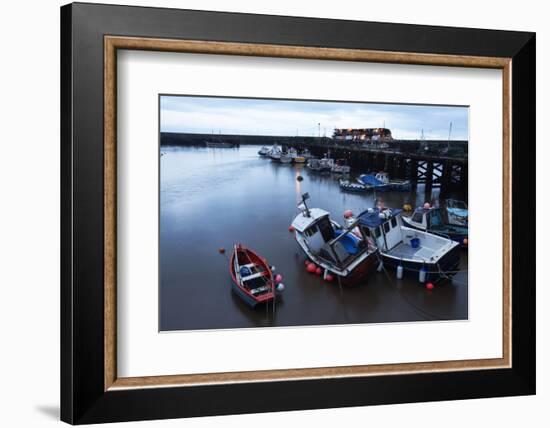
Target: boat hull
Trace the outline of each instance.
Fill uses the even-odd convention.
[[[452,277],[458,271],[460,263],[460,246],[454,246],[449,252],[439,259],[436,263],[420,262],[405,260],[383,253],[381,255],[385,268],[396,269],[399,265],[403,265],[404,273],[409,276],[419,278],[419,273],[423,266],[426,271],[426,277],[425,282],[436,282],[445,278],[446,277]]]
[[[335,282],[340,282],[342,285],[350,287],[358,285],[367,275],[375,269],[378,263],[379,259],[376,251],[370,254],[356,266],[354,268],[351,272],[346,275],[340,274],[325,263],[305,248],[301,241],[297,241],[300,247],[307,259],[323,269],[335,277]]]
[[[345,276],[338,276],[342,285],[349,287],[358,286],[371,272],[375,270],[378,263],[378,257],[375,253],[371,254],[356,267],[349,275]]]
[[[258,301],[253,298],[248,294],[241,289],[236,283],[232,281],[231,286],[232,284],[232,292],[233,292],[242,300],[249,306],[252,308],[254,308],[263,303]]]
[[[341,190],[348,192],[357,193],[366,193],[370,191],[372,189],[364,185],[362,185],[358,183],[345,182],[341,181],[339,184]]]
[[[266,260],[262,258],[253,251],[244,247],[239,245],[240,246],[235,246],[235,250],[230,258],[229,267],[230,273],[232,280],[232,291],[251,307],[255,307],[263,303],[267,303],[271,301],[275,298],[275,288],[273,276],[270,268]],[[240,261],[244,257],[249,262],[256,266],[261,267],[261,271],[267,273],[264,282],[270,286],[266,293],[255,295],[250,291],[245,290],[244,286],[240,284],[236,274],[236,264],[242,267]],[[243,284],[247,280],[246,278],[242,280]]]

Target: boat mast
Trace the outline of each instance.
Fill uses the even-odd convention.
[[[306,203],[306,200],[309,199],[309,192],[308,194],[307,192],[302,195],[302,202],[305,208],[306,217],[310,217],[310,211]]]

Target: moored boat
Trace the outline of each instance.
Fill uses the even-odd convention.
[[[334,163],[331,169],[331,172],[337,174],[349,174],[351,170],[351,167],[347,164],[345,159],[337,159]]]
[[[361,174],[357,179],[357,183],[368,186],[372,189],[378,191],[383,191],[392,190],[389,184],[383,182],[377,178],[372,174]]]
[[[263,146],[258,152],[258,155],[265,157],[269,155],[270,151],[270,150],[267,146]]]
[[[410,217],[403,216],[402,219],[405,225],[414,229],[420,230],[448,238],[459,243],[462,247],[467,247],[468,241],[468,228],[465,226],[461,226],[444,222],[441,209],[432,207],[428,208],[418,207]]]
[[[253,308],[259,304],[268,302],[273,300],[275,296],[275,290],[273,274],[269,266],[266,261],[252,250],[240,244],[234,245],[234,251],[230,259],[229,269],[233,281],[232,286],[233,291],[246,303]]]
[[[280,160],[280,162],[285,164],[289,164],[293,162],[293,157],[288,153],[282,153],[279,160]]]
[[[363,234],[371,237],[375,241],[385,266],[396,268],[401,265],[405,273],[416,276],[425,282],[438,280],[451,277],[457,272],[460,261],[460,247],[457,243],[447,238],[409,227],[403,224],[401,210],[385,208],[371,209],[365,211],[358,216],[358,225]]]
[[[466,202],[458,200],[452,199],[447,199],[445,202],[448,220],[449,223],[461,226],[468,226],[468,207]]]
[[[355,285],[376,267],[378,259],[377,250],[374,242],[362,233],[355,223],[342,226],[330,218],[330,213],[320,208],[309,208],[305,202],[310,196],[306,193],[302,197],[302,201],[298,207],[300,211],[291,224],[295,232],[295,239],[307,257],[324,272],[325,277],[329,275],[335,275],[342,284],[349,285]]]
[[[407,191],[411,190],[411,184],[410,180],[406,180],[390,179],[388,172],[380,171],[373,176],[382,183],[389,186],[389,190],[403,191]]]
[[[275,143],[269,152],[269,156],[273,162],[279,162],[281,161],[282,151],[280,147]]]
[[[293,164],[294,163],[305,163],[306,161],[306,157],[298,153],[298,150],[294,149],[296,148],[291,148],[289,151],[289,155],[291,156]]]
[[[355,181],[340,179],[339,182],[339,186],[341,190],[348,192],[361,193],[365,193],[371,190],[372,190],[372,186],[368,186]]]
[[[313,158],[308,159],[307,167],[311,170],[315,172],[330,172],[332,168],[333,164],[333,159],[327,158],[325,157],[321,159]]]

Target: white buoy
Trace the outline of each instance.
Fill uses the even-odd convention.
[[[402,279],[403,277],[403,272],[404,270],[402,265],[400,263],[397,267],[397,269],[396,273],[397,279]]]
[[[419,281],[420,283],[424,283],[426,280],[426,271],[424,267],[422,267],[419,272]]]
[[[279,283],[278,285],[277,283],[276,290],[278,292],[283,292],[285,289],[285,285],[283,283]]]
[[[276,268],[275,266],[270,266],[271,271],[273,272],[277,269]]]

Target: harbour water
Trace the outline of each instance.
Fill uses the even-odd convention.
[[[428,290],[413,277],[397,280],[394,272],[372,272],[358,287],[340,288],[337,282],[328,283],[318,276],[307,272],[304,264],[305,258],[288,228],[297,213],[296,205],[302,193],[309,192],[309,206],[322,208],[330,212],[335,220],[342,223],[344,210],[350,209],[356,214],[377,203],[373,194],[353,194],[341,192],[336,176],[311,172],[303,165],[274,163],[257,155],[260,146],[248,146],[232,149],[181,146],[161,147],[160,170],[160,280],[159,291],[160,330],[184,330],[400,322],[435,320],[463,320],[468,318],[468,299],[467,250],[462,250],[461,271],[450,281],[440,283],[432,290]],[[235,243],[242,243],[267,259],[283,277],[285,289],[274,306],[251,309],[232,292],[229,270],[229,257]],[[427,196],[420,184],[415,192],[386,192],[376,195],[386,207],[400,208],[406,203],[417,206],[437,199],[437,189]],[[220,254],[219,248],[226,248],[226,254]],[[304,178],[301,182],[295,179],[300,175]],[[351,171],[353,175],[364,171]]]

